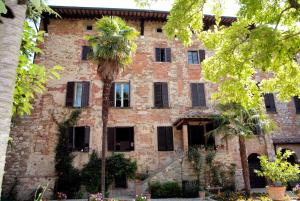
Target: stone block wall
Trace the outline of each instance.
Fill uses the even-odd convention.
[[[203,49],[201,42],[196,42],[190,47],[185,47],[178,41],[168,41],[162,33],[157,33],[156,29],[161,28],[163,24],[159,22],[146,22],[145,23],[145,35],[136,40],[138,46],[137,51],[133,59],[133,63],[119,73],[116,82],[131,82],[131,107],[126,109],[111,108],[110,112],[108,126],[134,126],[134,151],[126,152],[125,155],[137,161],[138,167],[138,172],[146,172],[153,173],[171,163],[177,156],[176,151],[183,150],[182,130],[173,129],[174,151],[161,152],[157,150],[157,126],[171,126],[179,118],[183,117],[187,112],[194,111],[210,114],[215,112],[214,106],[210,99],[211,94],[215,91],[216,85],[206,82],[201,75],[201,65],[189,65],[187,61],[187,51]],[[32,114],[16,120],[11,133],[16,146],[7,153],[6,172],[4,179],[4,192],[8,192],[18,178],[16,187],[20,200],[28,195],[40,184],[49,183],[50,188],[54,188],[54,181],[56,177],[54,165],[55,148],[57,140],[57,122],[61,122],[69,116],[73,109],[65,107],[66,87],[67,81],[90,81],[90,98],[89,107],[83,108],[77,126],[90,126],[90,148],[100,154],[101,150],[102,120],[101,122],[102,82],[96,71],[96,65],[89,61],[81,61],[81,48],[88,43],[83,39],[84,35],[94,33],[86,30],[86,25],[93,24],[92,20],[83,20],[51,19],[45,41],[41,46],[44,53],[34,61],[49,68],[57,64],[64,66],[60,80],[51,80],[47,85],[47,90],[43,94],[36,97]],[[280,125],[273,135],[286,136],[300,134],[299,116],[295,114],[293,103],[285,104],[276,102],[278,113],[270,115]],[[239,189],[243,187],[238,143],[238,139],[229,139],[228,146],[222,152],[220,159],[237,165],[236,181]],[[154,102],[153,97],[153,82],[167,82],[169,90],[169,109],[153,109]],[[207,107],[201,108],[192,108],[190,85],[193,82],[205,83],[205,91],[207,102]],[[264,141],[263,137],[256,137],[247,141],[247,154],[255,153],[264,154],[272,152],[271,140]],[[170,47],[172,51],[172,63],[155,62],[154,52],[156,47]],[[172,167],[163,170],[156,175],[157,181],[167,177],[177,181],[179,172],[177,160]],[[89,153],[75,152],[74,166],[81,168],[88,161]],[[129,21],[129,23],[138,29],[139,22]],[[131,194],[134,187],[130,184],[126,194]],[[224,141],[218,140],[218,145],[227,145]],[[210,56],[212,52],[207,51],[205,55]],[[113,190],[116,195],[121,191]]]

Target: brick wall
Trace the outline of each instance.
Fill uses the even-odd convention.
[[[112,108],[110,112],[108,126],[134,126],[134,151],[126,152],[126,156],[137,160],[139,172],[149,171],[153,173],[171,162],[176,156],[176,151],[158,152],[157,147],[157,135],[156,130],[157,126],[170,126],[179,118],[184,116],[186,112],[195,111],[209,114],[214,112],[214,108],[209,99],[216,88],[214,84],[206,83],[201,75],[201,65],[187,65],[187,50],[198,50],[204,48],[199,42],[195,42],[191,47],[186,48],[178,41],[167,41],[164,34],[155,32],[157,28],[162,27],[162,23],[154,22],[145,22],[145,36],[137,39],[138,48],[132,64],[122,71],[117,78],[117,82],[131,82],[131,107],[127,109]],[[40,184],[49,183],[50,188],[53,188],[55,178],[54,159],[57,136],[57,126],[54,120],[61,122],[71,113],[72,109],[65,107],[66,85],[68,81],[91,81],[90,106],[82,109],[82,113],[78,122],[79,126],[90,126],[90,148],[100,153],[101,149],[101,138],[102,126],[101,117],[102,83],[96,72],[96,66],[90,62],[81,60],[81,46],[86,45],[83,36],[92,32],[85,31],[85,26],[93,23],[93,21],[83,20],[51,20],[49,26],[49,33],[45,38],[45,42],[42,46],[44,54],[36,59],[36,62],[44,65],[48,68],[56,64],[62,65],[65,70],[61,73],[62,79],[48,82],[47,91],[35,99],[33,114],[17,120],[12,132],[16,147],[8,152],[6,163],[6,172],[3,191],[8,192],[13,185],[16,177],[18,179],[17,188],[19,192],[18,196],[24,198]],[[279,136],[298,135],[300,131],[298,117],[295,113],[292,103],[287,104],[277,103],[278,113],[271,116],[279,123],[279,129],[274,133]],[[223,155],[227,155],[225,159],[220,156],[220,160],[225,160],[229,163],[237,163],[237,187],[242,189],[243,185],[238,143],[238,139],[230,139],[226,150],[223,150]],[[153,83],[157,81],[167,82],[169,91],[169,109],[153,109]],[[204,82],[207,102],[207,107],[196,109],[191,108],[190,82]],[[271,139],[266,141],[261,137],[257,137],[247,141],[247,155],[253,153],[263,154],[272,152]],[[155,47],[170,47],[172,51],[172,63],[156,63],[154,53]],[[182,150],[183,146],[182,131],[174,129],[174,150]],[[81,167],[88,161],[88,153],[76,152],[74,162],[74,166]],[[139,30],[138,22],[128,22]],[[217,139],[217,145],[226,144],[222,140]],[[127,192],[133,192],[134,185],[129,185],[130,187]],[[211,52],[207,51],[207,56],[211,55]]]

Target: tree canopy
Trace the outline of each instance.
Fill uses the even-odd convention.
[[[296,56],[300,50],[300,0],[236,0],[240,8],[237,14],[237,20],[230,26],[224,26],[220,22],[224,0],[175,0],[166,24],[163,29],[170,40],[176,37],[186,46],[191,45],[195,37],[203,43],[206,49],[213,51],[214,55],[206,59],[202,64],[202,72],[206,80],[218,84],[218,91],[213,95],[213,99],[218,100],[223,104],[234,102],[239,104],[247,109],[256,108],[261,108],[262,104],[262,95],[265,93],[275,93],[277,97],[280,101],[290,101],[292,96],[300,96],[300,72],[299,65],[296,60]],[[206,3],[210,3],[214,6],[212,10],[215,15],[216,24],[208,30],[203,30],[203,8]],[[151,0],[137,0],[140,4],[144,5],[151,2]]]
[[[91,57],[95,62],[98,66],[98,71],[103,78],[111,77],[118,72],[119,68],[131,63],[133,54],[135,53],[136,47],[135,40],[138,35],[138,33],[134,28],[127,25],[121,18],[117,17],[103,17],[95,23],[95,29],[98,33],[95,35],[87,35],[85,38],[90,44],[92,48]]]

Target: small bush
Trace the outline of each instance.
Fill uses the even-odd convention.
[[[168,198],[177,197],[181,197],[181,189],[177,182],[170,182],[162,183],[158,182],[154,182],[150,184],[150,190],[152,199],[153,198]]]

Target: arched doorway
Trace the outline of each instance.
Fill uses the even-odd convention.
[[[259,155],[255,153],[253,153],[248,156],[248,164],[249,170],[250,182],[251,188],[264,188],[266,185],[266,181],[264,177],[260,177],[253,171],[256,170],[261,170],[260,161],[258,157]]]

